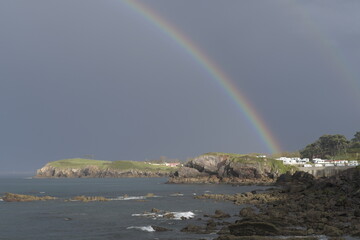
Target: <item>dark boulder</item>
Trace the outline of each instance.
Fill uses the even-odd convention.
[[[150,226],[157,232],[158,232],[173,231],[171,229],[163,228],[165,227],[155,226]]]
[[[207,176],[207,174],[200,172],[197,169],[188,167],[181,167],[179,170],[174,173],[174,177],[187,178],[193,178]]]
[[[238,236],[272,236],[276,235],[280,232],[279,231],[273,224],[265,222],[249,222],[246,221],[242,222],[238,222],[234,224],[229,226],[230,233],[233,235]]]

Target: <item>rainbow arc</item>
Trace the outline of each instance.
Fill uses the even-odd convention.
[[[197,46],[185,35],[177,28],[158,14],[157,12],[145,5],[145,4],[135,0],[123,0],[127,5],[136,12],[143,17],[146,21],[150,21],[154,25],[163,33],[174,41],[184,50],[216,81],[218,85],[232,100],[238,107],[241,112],[245,115],[261,140],[263,141],[270,153],[281,152],[280,146],[274,136],[256,110],[246,98],[239,88],[236,85],[233,80],[226,75],[224,71]]]

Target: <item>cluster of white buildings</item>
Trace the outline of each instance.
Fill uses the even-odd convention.
[[[276,159],[283,162],[284,164],[297,165],[305,167],[324,167],[341,166],[339,167],[345,166],[357,166],[359,165],[358,161],[354,160],[328,160],[324,159],[316,158],[313,159],[313,164],[311,164],[309,159],[307,158],[293,158],[281,157]]]
[[[170,167],[176,167],[181,166],[183,165],[179,162],[174,162],[176,163],[170,162],[172,163],[166,162],[162,163],[158,163],[144,162],[151,165],[167,166]]]

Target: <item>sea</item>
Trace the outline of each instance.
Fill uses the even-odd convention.
[[[194,199],[194,196],[207,193],[216,194],[230,194],[253,191],[261,191],[266,190],[266,186],[236,186],[221,184],[166,184],[167,178],[78,178],[40,179],[23,176],[19,177],[0,177],[0,196],[7,192],[43,196],[47,195],[60,198],[56,200],[28,202],[8,202],[0,201],[0,239],[13,240],[61,240],[66,239],[77,240],[120,239],[133,240],[152,239],[156,240],[169,239],[213,239],[217,237],[216,233],[206,234],[193,234],[180,231],[189,224],[205,226],[206,215],[212,215],[217,208],[233,216],[226,221],[235,221],[240,210],[243,206],[237,206],[230,202]],[[92,196],[101,196],[112,199],[111,201],[101,202],[91,202],[65,201],[79,195]],[[153,226],[164,227],[172,231],[161,232],[153,231]],[[171,219],[163,217],[163,212],[171,212],[176,217]],[[160,209],[161,213],[150,213],[153,208]]]

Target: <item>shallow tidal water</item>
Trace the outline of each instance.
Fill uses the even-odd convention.
[[[232,215],[238,214],[241,207],[228,202],[219,202],[212,200],[204,200],[194,199],[194,195],[200,195],[205,193],[230,194],[255,190],[263,190],[267,187],[259,186],[241,186],[198,184],[193,185],[185,184],[165,184],[167,178],[139,178],[75,179],[43,179],[21,178],[4,178],[0,179],[0,196],[6,192],[36,195],[47,195],[58,197],[59,200],[41,202],[19,202],[11,203],[0,201],[0,239],[56,240],[65,239],[125,239],[129,240],[136,239],[209,239],[217,238],[216,234],[199,235],[180,232],[182,228],[189,224],[204,225],[203,221],[197,220],[205,214],[213,214],[217,208]],[[172,212],[193,218],[183,220],[169,219],[153,216],[141,216],[145,211],[150,212],[152,208]],[[106,202],[79,202],[73,201],[67,202],[63,200],[79,195],[94,196],[103,196],[114,200]],[[173,230],[168,232],[151,232],[151,225],[165,227]],[[155,197],[144,197],[151,192]]]

